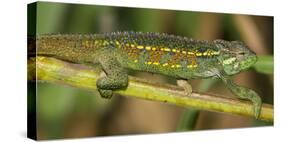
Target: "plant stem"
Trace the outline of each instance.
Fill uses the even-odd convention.
[[[252,104],[251,102],[228,98],[208,94],[199,94],[194,92],[190,95],[186,95],[183,89],[177,86],[172,85],[155,83],[150,81],[133,77],[129,77],[129,83],[128,88],[114,91],[114,93],[124,96],[135,97],[141,99],[164,102],[184,107],[193,107],[199,109],[228,113],[254,117],[253,113]],[[96,81],[100,75],[100,69],[95,68],[83,67],[76,64],[71,64],[67,62],[61,61],[53,58],[39,56],[35,59],[29,60],[28,66],[29,64],[28,79],[35,79],[55,83],[63,84],[91,91],[96,91]],[[273,109],[272,105],[267,104],[263,104],[261,114],[259,119],[267,121],[273,121]],[[36,65],[36,77],[34,74],[34,65]]]
[[[192,108],[190,109],[185,109],[180,119],[179,126],[178,124],[177,131],[185,131],[194,130],[194,128],[195,128],[198,117],[200,111],[197,109]]]

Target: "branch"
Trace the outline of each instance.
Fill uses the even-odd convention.
[[[185,93],[183,89],[177,86],[165,84],[160,84],[151,82],[133,77],[129,77],[129,84],[126,90],[118,90],[114,92],[118,94],[124,96],[129,96],[148,100],[164,102],[180,106],[187,107],[192,107],[205,110],[235,114],[247,116],[254,117],[253,112],[252,105],[249,101],[235,100],[237,99],[224,98],[220,96],[209,95],[205,94],[193,93],[189,96],[185,95]],[[36,79],[34,70],[36,65],[37,80],[47,81],[47,82],[63,84],[69,85],[75,87],[92,91],[96,91],[96,81],[100,75],[100,69],[95,68],[83,67],[76,64],[72,64],[58,60],[53,58],[38,56],[37,58],[31,58],[28,62],[29,70],[28,72],[30,81]],[[268,104],[263,104],[260,117],[259,119],[273,122],[273,106]]]

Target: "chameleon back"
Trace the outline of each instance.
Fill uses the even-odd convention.
[[[222,59],[222,56],[228,55],[229,51],[225,52],[226,47],[218,46],[218,43],[192,39],[183,37],[165,34],[153,33],[129,32],[114,32],[116,33],[94,34],[56,34],[38,35],[36,39],[37,54],[51,56],[65,60],[78,63],[95,63],[95,57],[99,56],[104,49],[109,49],[108,52],[112,52],[111,55],[116,57],[116,58],[124,68],[162,74],[178,78],[188,79],[195,78],[205,78],[217,75],[207,69],[224,67],[219,64],[229,60],[228,57]],[[232,71],[232,74],[238,73],[240,69]]]
[[[205,68],[208,66],[212,66],[217,63],[217,57],[220,52],[212,42],[194,40],[189,38],[171,35],[154,33],[126,32],[118,32],[120,33],[107,34],[104,39],[109,39],[108,46],[116,47],[120,49],[123,54],[118,58],[123,65],[124,66],[131,69],[158,73],[174,77],[187,79],[192,78],[198,78],[213,76],[213,74],[206,72]]]

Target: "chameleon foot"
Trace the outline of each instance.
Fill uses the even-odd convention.
[[[102,98],[110,99],[113,95],[113,94],[112,90],[108,90],[98,89],[99,92]]]
[[[178,86],[182,87],[184,90],[186,95],[191,95],[192,91],[192,87],[188,82],[187,80],[177,80],[177,82]]]
[[[231,91],[234,95],[235,94],[238,98],[248,100],[252,102],[253,104],[253,112],[256,119],[258,119],[260,115],[262,105],[262,101],[258,94],[254,91],[250,89],[243,87],[240,86],[236,84],[227,76],[223,73],[219,73],[215,72],[222,80]]]
[[[96,85],[100,93],[101,97],[106,98],[111,98],[114,90],[125,88],[127,87],[128,83],[128,75],[126,71],[116,59],[112,57],[111,48],[108,49],[103,51],[103,53],[101,53],[101,55],[98,60],[102,67],[102,68],[106,75],[105,76],[103,75],[96,81]]]
[[[236,94],[239,98],[244,99],[250,100],[253,104],[253,110],[255,118],[258,119],[260,115],[262,104],[261,98],[260,98],[256,92],[250,89],[238,86],[236,90],[237,90],[237,93]]]

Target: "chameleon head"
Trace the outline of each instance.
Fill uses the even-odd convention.
[[[215,40],[214,42],[219,50],[220,51],[219,60],[220,64],[222,64],[224,70],[228,75],[232,75],[240,72],[241,71],[245,70],[252,66],[257,61],[257,57],[255,53],[248,48],[247,47],[243,42],[237,41],[229,41],[219,40]]]

